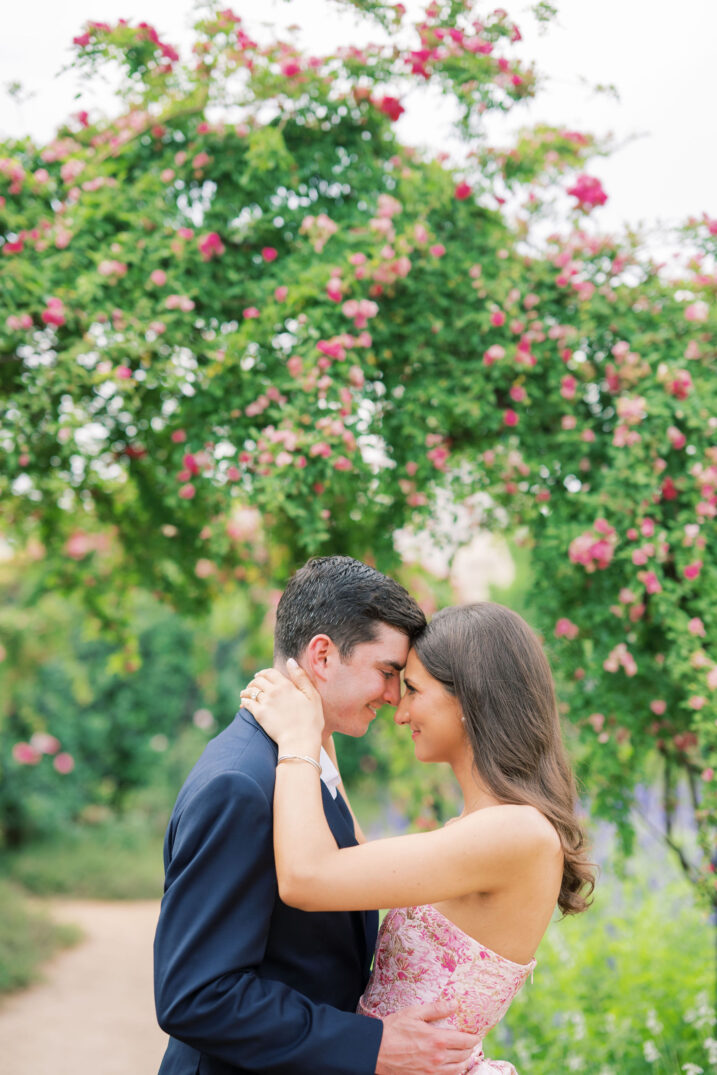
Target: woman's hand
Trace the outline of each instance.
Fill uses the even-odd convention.
[[[280,752],[312,753],[318,757],[324,726],[323,710],[320,696],[308,677],[295,661],[290,659],[287,663],[287,677],[275,669],[268,669],[258,672],[250,683],[241,693],[242,706],[250,711],[263,729],[279,746]]]

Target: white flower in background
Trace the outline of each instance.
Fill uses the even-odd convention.
[[[576,1055],[568,1059],[567,1066],[569,1071],[581,1071],[584,1067],[584,1059],[577,1055]]]
[[[693,1063],[690,1062],[683,1064],[681,1070],[687,1075],[704,1075],[704,1069]]]
[[[584,1014],[579,1011],[567,1013],[567,1019],[573,1026],[574,1030],[573,1037],[575,1041],[579,1041],[583,1039],[585,1035],[586,1024]]]
[[[614,1012],[608,1012],[605,1018],[605,1029],[608,1035],[613,1034],[617,1028],[617,1019]]]
[[[660,1059],[660,1054],[655,1044],[652,1040],[648,1040],[643,1043],[643,1052],[645,1057],[648,1062],[653,1063]]]
[[[152,750],[158,753],[161,753],[167,750],[169,743],[167,736],[163,734],[158,734],[149,739],[149,745]]]
[[[687,1010],[684,1015],[684,1021],[689,1024],[693,1024],[698,1029],[712,1025],[713,1014],[710,1002],[706,992],[702,992],[697,995],[694,1007]]]
[[[651,1033],[656,1036],[659,1036],[663,1030],[663,1026],[660,1022],[655,1011],[651,1009],[647,1012],[646,1024]]]
[[[214,726],[215,722],[213,715],[210,710],[203,708],[199,708],[193,715],[193,722],[195,726],[205,731],[210,729]]]
[[[707,1053],[709,1062],[712,1064],[717,1064],[717,1040],[710,1037],[704,1041],[704,1046]]]

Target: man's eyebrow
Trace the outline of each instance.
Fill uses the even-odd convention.
[[[382,665],[390,667],[396,671],[401,672],[404,666],[398,662],[393,660],[380,660],[378,663]]]

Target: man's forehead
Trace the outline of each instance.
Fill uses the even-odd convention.
[[[372,655],[375,661],[393,668],[398,671],[404,667],[409,649],[409,639],[404,633],[385,624],[380,624],[377,635],[373,642],[366,644],[372,648]]]

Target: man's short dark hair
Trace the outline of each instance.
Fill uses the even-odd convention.
[[[418,604],[401,585],[363,562],[344,556],[331,556],[311,559],[291,578],[278,604],[274,641],[275,658],[297,658],[316,634],[327,634],[336,646],[342,659],[350,658],[355,645],[376,640],[379,625],[383,623],[402,632],[412,641],[426,626],[426,619]]]

